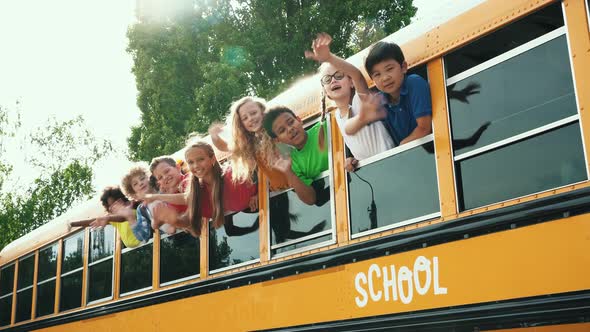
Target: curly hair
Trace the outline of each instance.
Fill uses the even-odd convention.
[[[114,201],[121,199],[124,203],[129,201],[118,186],[109,186],[104,189],[102,194],[100,198],[102,204],[104,208],[108,211],[109,207],[108,200],[110,198]]]
[[[256,169],[256,158],[269,165],[273,162],[274,156],[278,155],[278,151],[270,136],[266,132],[263,127],[257,132],[250,132],[246,129],[241,120],[239,114],[240,108],[249,102],[255,103],[260,107],[260,111],[264,113],[266,109],[265,100],[256,97],[246,96],[233,103],[230,110],[230,114],[228,118],[231,121],[232,135],[231,149],[232,153],[230,159],[233,166],[232,181],[236,183],[243,182],[252,182],[253,176]]]
[[[137,165],[132,167],[122,179],[121,182],[121,189],[124,194],[128,197],[135,199],[137,194],[133,188],[132,183],[133,178],[137,176],[144,176],[149,179],[150,174],[146,166],[142,165]]]

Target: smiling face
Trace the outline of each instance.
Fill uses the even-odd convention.
[[[405,75],[407,71],[407,64],[405,61],[401,64],[397,61],[393,59],[386,59],[374,65],[370,74],[371,77],[379,90],[390,95],[395,99],[399,97],[401,86]]]
[[[196,177],[201,179],[205,177],[210,174],[216,162],[215,156],[210,156],[208,152],[205,149],[197,147],[191,147],[185,151],[185,159],[189,167],[190,172]]]
[[[352,81],[349,76],[345,75],[341,76],[334,66],[328,64],[321,72],[321,78],[331,76],[329,83],[322,83],[322,85],[327,97],[337,102],[340,101],[348,103],[350,100],[353,86]],[[342,77],[339,81],[337,77]]]
[[[149,179],[146,174],[140,174],[133,176],[131,179],[131,186],[135,195],[140,197],[144,195],[149,191],[150,187],[149,183]]]
[[[280,114],[274,121],[272,125],[272,132],[276,135],[278,140],[283,143],[296,147],[298,149],[302,149],[305,144],[307,139],[307,135],[303,127],[302,121],[292,115],[291,113],[286,112]]]
[[[240,120],[245,129],[249,132],[254,133],[262,129],[263,111],[259,104],[253,101],[249,101],[242,105],[237,112]]]
[[[182,180],[182,175],[178,167],[169,164],[165,162],[161,162],[153,169],[153,175],[156,179],[161,192],[172,193],[176,191],[179,185]]]

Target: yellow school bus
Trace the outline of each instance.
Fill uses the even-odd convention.
[[[315,206],[305,207],[291,190],[269,193],[264,173],[259,176],[260,209],[258,214],[236,213],[233,224],[249,231],[237,232],[226,227],[208,230],[205,222],[200,240],[181,232],[174,235],[155,234],[153,239],[138,248],[125,248],[114,229],[67,231],[66,222],[101,214],[98,199],[51,222],[10,244],[0,254],[0,330],[21,331],[409,331],[590,331],[590,190],[588,182],[590,125],[590,43],[588,0],[513,0],[465,1],[447,2],[431,18],[424,18],[385,39],[401,44],[412,73],[423,76],[430,84],[433,112],[433,134],[362,161],[357,173],[344,172],[345,148],[335,120],[329,117],[330,168],[313,183],[326,197]],[[320,96],[318,76],[300,82],[271,101],[293,107],[307,125],[318,120]],[[366,50],[348,59],[361,69]]]

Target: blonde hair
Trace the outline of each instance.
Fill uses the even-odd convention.
[[[215,162],[213,166],[213,181],[211,191],[212,214],[213,224],[215,228],[221,227],[224,223],[223,192],[224,183],[223,176],[223,172],[219,163],[216,158],[212,146],[203,141],[197,141],[188,145],[185,150],[185,153],[191,149],[196,148],[204,150],[210,158],[214,158]],[[190,188],[188,194],[188,215],[191,227],[195,232],[196,234],[200,235],[202,223],[202,208],[201,210],[202,195],[200,185],[199,178],[191,174]]]
[[[256,161],[256,157],[267,164],[270,165],[278,154],[278,151],[272,139],[262,127],[257,133],[250,132],[245,128],[239,115],[240,108],[249,102],[255,103],[260,107],[260,111],[264,113],[266,109],[266,104],[265,100],[257,97],[247,96],[234,102],[230,109],[230,114],[228,119],[232,122],[228,124],[232,127],[232,137],[231,148],[232,154],[230,158],[232,165],[232,180],[234,183],[247,182],[252,183],[252,178],[257,166]]]
[[[148,178],[151,176],[146,166],[142,164],[138,164],[132,167],[125,176],[121,179],[121,189],[125,196],[135,199],[137,194],[133,188],[132,183],[133,178],[137,176],[145,176]]]

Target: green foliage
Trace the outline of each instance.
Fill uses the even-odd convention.
[[[175,152],[181,148],[188,133],[195,131],[205,133],[210,122],[223,118],[227,113],[231,102],[248,93],[270,99],[302,76],[316,71],[317,64],[304,59],[303,53],[318,32],[325,31],[334,36],[333,51],[343,57],[348,57],[409,23],[416,10],[411,0],[378,0],[361,2],[350,0],[336,1],[314,0],[269,0],[229,1],[172,0],[167,2],[167,11],[160,8],[145,8],[138,15],[139,22],[128,30],[129,45],[128,49],[134,60],[133,70],[139,92],[137,102],[141,112],[141,124],[133,128],[128,143],[130,159],[148,161],[154,157]]]
[[[51,118],[43,129],[37,128],[31,135],[26,135],[29,145],[35,152],[28,156],[27,160],[31,165],[40,169],[41,173],[27,188],[14,188],[0,192],[0,249],[14,240],[64,213],[74,204],[91,198],[94,192],[92,183],[93,175],[92,166],[112,150],[111,143],[106,140],[98,140],[88,128],[81,116],[68,121],[59,122]],[[4,117],[0,114],[0,143],[4,144],[7,139],[14,136],[15,131],[20,125],[20,119],[14,120]],[[7,174],[3,167],[9,170],[13,167],[7,163],[0,165],[0,179]]]

